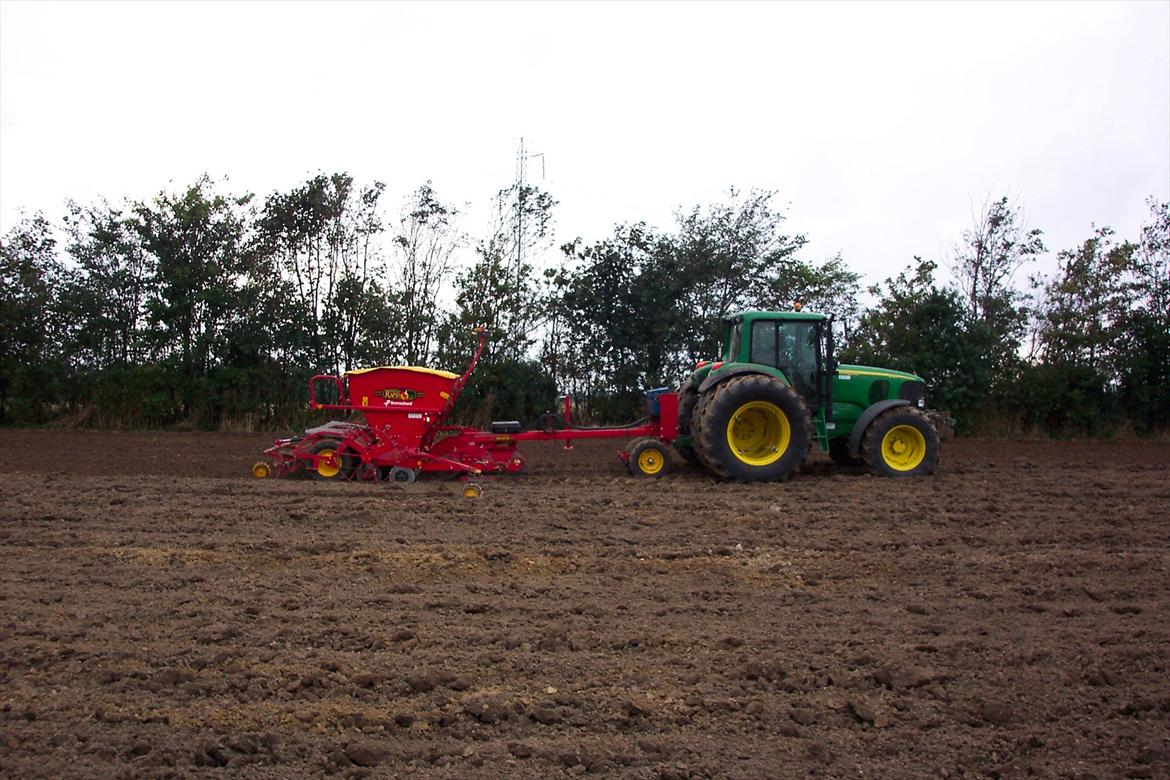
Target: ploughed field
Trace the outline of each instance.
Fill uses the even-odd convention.
[[[627,476],[611,442],[527,446],[528,474],[488,482],[480,500],[463,499],[458,482],[428,481],[405,485],[255,480],[247,472],[269,435],[2,431],[0,440],[0,775],[12,777],[294,777],[551,777],[604,774],[633,777],[1168,777],[1170,768],[1170,444],[949,441],[937,476],[906,482],[843,473],[819,459],[784,484],[724,485],[688,469],[654,481]]]

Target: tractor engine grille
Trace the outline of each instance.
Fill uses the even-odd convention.
[[[900,388],[899,397],[909,401],[913,405],[918,405],[919,401],[923,398],[924,388],[924,384],[919,381],[908,381],[903,383]]]

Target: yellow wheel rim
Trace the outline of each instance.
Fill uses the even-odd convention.
[[[891,468],[898,471],[911,471],[922,463],[926,455],[926,440],[922,432],[913,426],[903,424],[891,428],[882,439],[881,449],[883,461]]]
[[[270,468],[268,464],[263,462],[257,462],[252,468],[253,477],[262,479],[268,477],[270,473]]]
[[[474,499],[480,497],[482,492],[481,488],[475,484],[469,484],[464,486],[462,493],[465,498]]]
[[[754,401],[743,405],[729,419],[726,431],[727,441],[733,455],[743,462],[753,466],[766,466],[778,460],[788,449],[791,439],[791,425],[786,414],[775,404],[762,401]]]
[[[336,476],[341,470],[340,464],[336,465],[330,465],[324,461],[335,454],[333,449],[322,449],[317,454],[320,459],[317,464],[317,471],[322,477],[329,478]]]
[[[643,474],[650,475],[656,475],[664,468],[664,459],[661,453],[651,447],[644,450],[638,454],[636,463],[638,468]]]

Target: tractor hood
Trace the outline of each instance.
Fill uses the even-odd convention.
[[[775,376],[788,383],[787,377],[781,370],[765,365],[734,362],[712,361],[695,368],[690,377],[691,388],[700,389],[709,377],[714,384],[722,381],[721,377],[734,375],[746,370]],[[836,382],[853,381],[869,384],[881,380],[893,381],[896,386],[906,382],[925,383],[921,376],[910,373],[887,368],[854,364],[839,364],[835,373]]]
[[[836,374],[840,376],[855,376],[882,379],[888,379],[906,381],[923,381],[922,377],[909,373],[886,368],[852,364],[838,364]]]

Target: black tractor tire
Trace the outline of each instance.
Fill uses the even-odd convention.
[[[939,460],[941,447],[938,434],[927,415],[917,409],[900,405],[877,416],[866,429],[862,439],[861,454],[867,471],[878,476],[897,478],[929,475],[933,472]]]
[[[699,394],[689,379],[678,388],[678,431],[680,435],[690,436],[691,431],[691,419],[695,406],[698,402]]]
[[[700,404],[703,408],[696,449],[713,473],[722,479],[746,482],[785,480],[800,466],[807,456],[813,440],[812,419],[804,400],[791,386],[776,378],[761,374],[750,374],[732,378],[721,384]]]
[[[312,465],[305,465],[305,471],[313,481],[342,481],[347,478],[356,466],[356,457],[352,455],[342,455],[340,464],[336,471],[327,469],[324,473]],[[326,451],[337,452],[341,444],[339,440],[333,439],[320,439],[308,451],[315,456]]]
[[[829,441],[829,453],[830,457],[840,470],[855,470],[859,469],[864,465],[863,460],[859,457],[854,457],[849,450],[849,442],[847,437],[838,437]]]
[[[670,449],[656,438],[638,438],[631,444],[627,466],[633,476],[651,478],[659,478],[669,473],[671,466]]]
[[[692,450],[696,460],[699,465],[713,472],[714,470],[707,459],[701,444],[702,422],[708,402],[713,394],[713,391],[698,396],[690,418],[690,440],[692,444]]]

